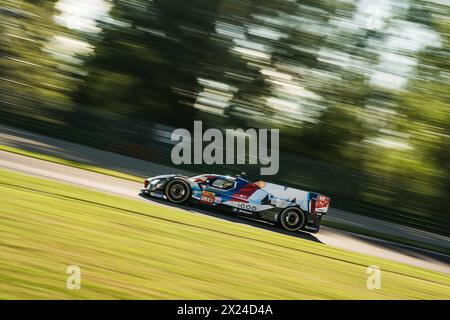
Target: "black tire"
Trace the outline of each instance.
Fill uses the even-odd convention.
[[[290,207],[291,208],[286,208],[281,214],[279,220],[280,225],[286,230],[288,231],[295,232],[301,230],[304,226],[306,222],[306,217],[302,210],[298,208]]]
[[[173,180],[168,182],[165,190],[165,194],[167,198],[170,202],[179,204],[186,203],[191,197],[191,189],[189,183],[182,179],[175,179]]]

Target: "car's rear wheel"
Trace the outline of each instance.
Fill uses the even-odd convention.
[[[190,199],[191,195],[191,189],[189,185],[185,180],[179,179],[174,179],[167,184],[165,192],[167,199],[173,203],[177,203],[179,204],[187,202]]]
[[[297,208],[287,208],[281,213],[280,218],[280,223],[284,229],[288,230],[293,232],[298,231],[303,228],[306,222],[306,217],[302,210],[301,210]]]

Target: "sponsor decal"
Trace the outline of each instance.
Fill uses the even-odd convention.
[[[316,202],[316,209],[323,208],[327,208],[329,206],[330,198],[323,195],[320,195],[320,196]]]
[[[203,191],[201,195],[200,202],[206,204],[213,204],[215,199],[215,194],[212,192],[207,191]]]
[[[272,206],[268,205],[251,204],[251,203],[246,202],[226,201],[227,202],[223,202],[223,204],[228,205],[232,207],[234,207],[234,211],[244,212],[243,210],[246,210],[245,214],[246,213],[253,212],[266,210],[272,208]],[[243,209],[242,210],[238,210],[235,208],[241,209]]]
[[[259,186],[255,184],[251,183],[249,183],[242,187],[237,193],[233,194],[234,199],[230,200],[233,201],[240,201],[245,200],[252,196],[258,189],[259,191]],[[240,199],[235,199],[238,198]]]
[[[246,203],[239,203],[238,206],[239,208],[251,211],[256,211],[257,209],[257,207],[253,205]]]

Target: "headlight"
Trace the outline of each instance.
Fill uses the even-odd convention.
[[[163,186],[167,181],[167,179],[154,179],[156,180],[152,180],[150,184],[150,188],[155,189],[159,189],[163,187]]]
[[[152,180],[150,183],[151,186],[154,186],[160,182],[160,179],[154,179],[156,180]]]

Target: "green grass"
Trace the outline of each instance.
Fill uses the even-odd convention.
[[[317,243],[285,235],[159,205],[108,195],[69,185],[0,170],[0,299],[7,299],[198,299],[433,299],[450,299],[450,279],[448,275],[330,247]],[[382,271],[382,289],[369,291],[366,286],[366,267],[370,265],[378,265]],[[67,290],[66,285],[66,268],[70,265],[80,265],[82,275],[81,290]]]

